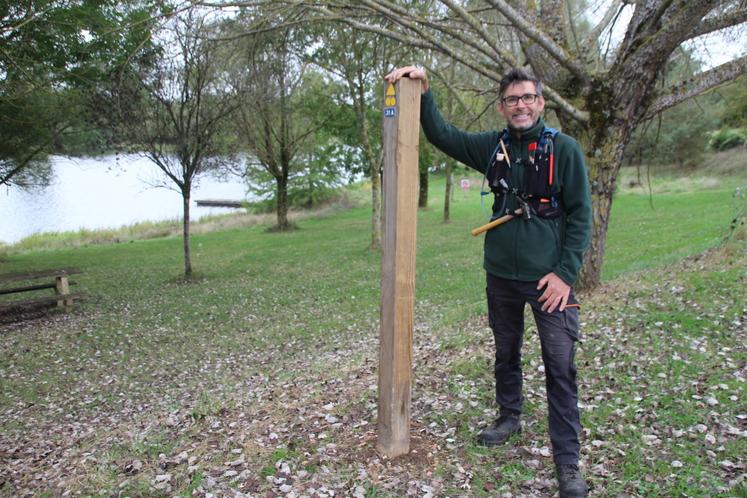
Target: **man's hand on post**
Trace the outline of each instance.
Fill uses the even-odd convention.
[[[556,308],[560,311],[564,311],[570,294],[571,287],[552,271],[539,280],[537,290],[545,288],[543,294],[539,297],[538,301],[543,303],[542,310],[550,313],[554,312]]]
[[[428,90],[429,86],[426,72],[424,68],[415,66],[405,66],[394,70],[384,77],[385,80],[393,84],[403,77],[408,77],[411,79],[416,79],[421,81],[421,92],[424,93]]]

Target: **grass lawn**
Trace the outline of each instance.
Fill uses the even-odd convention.
[[[556,491],[547,433],[544,382],[536,332],[530,319],[524,349],[526,409],[523,434],[509,446],[488,450],[474,445],[475,434],[494,417],[491,334],[485,319],[482,238],[472,238],[468,230],[485,222],[475,193],[455,192],[450,224],[442,221],[442,181],[435,180],[430,207],[419,212],[411,454],[391,461],[375,453],[380,254],[368,249],[370,214],[366,206],[299,221],[300,231],[268,234],[265,224],[198,234],[191,241],[196,278],[182,280],[181,239],[174,237],[63,249],[9,252],[0,262],[3,273],[71,265],[86,272],[74,280],[92,297],[67,315],[54,313],[26,321],[0,325],[0,495],[171,496],[475,496],[552,496]],[[733,195],[745,178],[732,177],[713,182],[693,182],[672,191],[656,185],[651,209],[648,192],[624,187],[614,200],[602,289],[582,297],[583,340],[577,352],[584,429],[582,463],[594,496],[747,496],[745,423],[747,245],[742,231],[723,244],[731,221],[746,201]]]

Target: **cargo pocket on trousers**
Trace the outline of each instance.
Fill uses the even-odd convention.
[[[564,311],[559,313],[562,315],[562,325],[565,330],[574,341],[580,341],[581,337],[579,329],[579,310],[575,307],[566,307]]]

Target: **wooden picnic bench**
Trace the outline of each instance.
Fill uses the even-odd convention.
[[[63,268],[61,269],[52,269],[30,272],[0,274],[0,296],[4,296],[22,293],[32,293],[32,297],[22,300],[0,301],[0,313],[13,309],[18,309],[55,304],[67,311],[73,304],[74,300],[84,298],[86,293],[70,293],[70,286],[76,283],[69,280],[69,276],[83,272],[73,268]],[[41,295],[38,291],[54,288],[54,295]],[[12,287],[4,287],[7,285],[15,285]]]

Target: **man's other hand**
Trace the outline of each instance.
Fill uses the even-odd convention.
[[[405,67],[398,68],[392,71],[384,77],[385,80],[393,84],[403,77],[408,77],[411,79],[416,79],[421,81],[421,92],[424,93],[428,90],[429,86],[428,81],[427,74],[424,68],[415,66],[403,66]]]
[[[570,294],[571,287],[552,271],[539,280],[537,290],[545,288],[543,294],[539,297],[538,301],[543,304],[541,309],[549,313],[554,312],[556,308],[560,311],[564,311]]]

